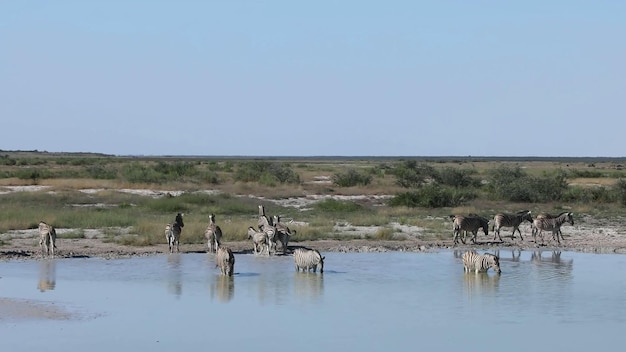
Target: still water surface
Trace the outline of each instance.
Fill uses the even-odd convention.
[[[113,260],[88,258],[0,263],[0,297],[21,300],[33,300],[69,311],[74,318],[67,320],[48,320],[0,319],[0,343],[3,351],[31,351],[35,349],[50,351],[124,351],[132,349],[159,351],[209,349],[231,346],[237,351],[302,350],[384,351],[389,349],[446,351],[473,346],[468,350],[543,351],[621,350],[626,342],[626,256],[544,251],[500,251],[502,274],[464,274],[459,252],[443,251],[432,253],[323,253],[326,257],[324,274],[295,272],[292,257],[266,257],[236,254],[235,277],[220,277],[211,254],[180,254]]]

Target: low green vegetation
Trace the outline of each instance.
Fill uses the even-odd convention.
[[[96,154],[53,154],[42,152],[0,152],[0,233],[15,230],[36,228],[39,221],[45,221],[57,227],[72,230],[62,234],[60,238],[84,238],[86,229],[101,229],[105,240],[130,245],[149,245],[165,242],[164,228],[179,212],[185,214],[184,243],[203,243],[209,214],[214,213],[227,241],[246,240],[248,227],[256,225],[259,204],[263,204],[270,215],[281,215],[297,233],[291,241],[362,238],[347,231],[337,231],[336,224],[379,227],[367,238],[382,240],[402,240],[407,235],[389,225],[393,223],[422,228],[418,235],[429,239],[450,238],[449,214],[473,212],[490,217],[496,212],[529,209],[551,212],[566,210],[602,217],[626,214],[626,173],[622,159],[576,159],[436,158],[272,158],[263,159],[180,157],[120,157]],[[283,206],[269,200],[313,196],[318,198],[315,202],[303,204],[298,207]],[[26,187],[35,186],[44,187],[24,192],[10,189],[17,186]],[[147,192],[120,192],[124,189]]]

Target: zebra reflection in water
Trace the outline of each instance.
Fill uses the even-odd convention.
[[[56,286],[56,264],[54,259],[47,259],[49,260],[44,260],[40,263],[39,278],[37,288],[42,292],[50,290],[54,290]]]
[[[294,279],[294,291],[296,296],[300,299],[304,301],[317,301],[322,297],[324,288],[324,276],[309,272],[295,272]]]
[[[570,271],[573,269],[573,259],[561,259],[561,250],[555,250],[550,252],[549,256],[543,254],[548,251],[534,251],[531,255],[531,261],[536,265],[541,265],[545,263],[554,265],[555,269]]]
[[[465,272],[463,276],[464,285],[464,289],[467,294],[471,297],[475,295],[480,297],[486,293],[497,291],[499,286],[499,282],[501,275],[493,275],[481,274],[477,275],[472,272]]]
[[[233,276],[221,275],[216,275],[213,281],[209,282],[209,297],[213,300],[215,299],[219,302],[224,303],[228,303],[234,298],[235,280]]]
[[[167,257],[167,268],[168,266],[167,280],[168,292],[177,296],[180,297],[182,293],[182,286],[181,259],[181,255],[178,253],[174,253]]]

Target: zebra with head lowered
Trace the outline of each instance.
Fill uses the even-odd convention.
[[[38,224],[38,231],[40,235],[40,239],[39,244],[42,251],[42,255],[47,255],[54,256],[54,251],[56,247],[56,231],[54,227],[42,221]]]
[[[475,251],[471,250],[472,251],[467,251],[462,255],[462,259],[464,267],[464,272],[487,272],[491,268],[500,275],[501,271],[499,263],[499,258],[495,255],[487,253],[483,254],[479,254]]]
[[[500,231],[502,227],[512,227],[513,231],[511,237],[513,240],[514,238],[516,230],[519,234],[522,241],[523,237],[519,228],[520,224],[524,221],[529,221],[531,224],[533,221],[530,210],[524,210],[513,214],[499,213],[494,216],[494,227],[493,225],[494,236],[493,240],[495,241],[497,236],[502,243],[503,241],[500,235]]]
[[[543,231],[552,231],[553,241],[556,237],[557,242],[560,244],[559,234],[562,238],[562,234],[560,229],[563,224],[567,222],[574,226],[573,213],[571,212],[564,212],[553,218],[541,217],[538,216],[533,222],[532,227],[532,233],[535,243],[537,243],[536,238],[538,233],[541,237],[543,244]]]
[[[324,263],[325,257],[321,256],[320,252],[316,250],[297,248],[294,252],[294,260],[296,271],[300,272],[300,269],[307,272],[312,269],[314,273],[319,268],[320,273],[323,273]]]
[[[166,225],[165,232],[166,239],[168,243],[170,253],[173,253],[174,247],[175,246],[177,252],[179,252],[179,242],[181,233],[184,226],[183,219],[183,214],[178,213],[175,219],[174,223]]]
[[[451,217],[453,222],[454,240],[454,244],[458,244],[458,240],[461,239],[462,243],[465,244],[465,238],[468,231],[473,233],[472,242],[476,244],[477,233],[480,228],[482,228],[486,237],[488,234],[488,226],[489,220],[483,217],[474,214],[466,216],[458,215]],[[465,231],[462,238],[461,237],[461,231]]]
[[[232,276],[234,272],[235,258],[231,249],[227,247],[219,247],[217,250],[217,265],[220,269],[222,275],[228,276]]]
[[[216,253],[221,243],[222,234],[222,230],[219,226],[215,224],[215,215],[210,213],[209,220],[209,224],[205,232],[205,236],[207,240],[208,246],[208,251],[212,253]]]

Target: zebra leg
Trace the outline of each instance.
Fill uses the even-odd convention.
[[[500,242],[504,242],[503,241],[500,234],[501,227],[496,229],[495,229],[494,233],[494,237],[493,241],[497,240],[496,239],[496,237],[498,238]]]
[[[520,231],[519,227],[516,227],[516,229],[518,232],[520,236],[520,238],[523,242],[523,237],[521,233],[521,229]],[[514,230],[513,234],[513,236],[515,232]]]

